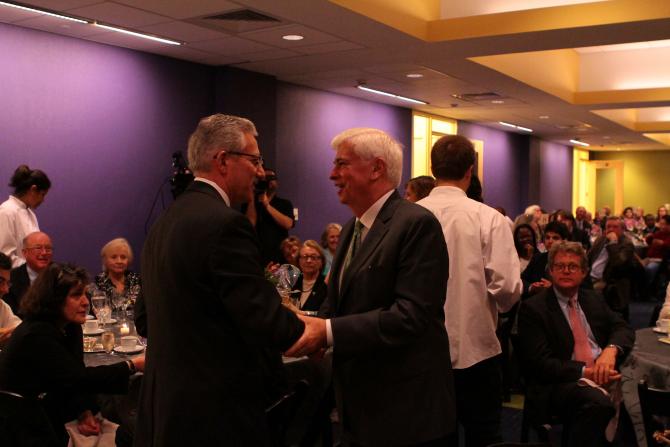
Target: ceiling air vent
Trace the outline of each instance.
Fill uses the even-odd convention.
[[[452,97],[465,101],[475,102],[480,101],[484,101],[498,99],[503,98],[502,96],[494,92],[481,92],[477,93],[473,93],[453,94]]]
[[[280,21],[274,18],[248,9],[244,9],[205,17],[202,19],[207,20],[238,21],[251,22],[278,22]]]

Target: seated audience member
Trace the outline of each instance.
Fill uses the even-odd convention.
[[[634,214],[632,207],[626,207],[622,214],[622,218],[624,223],[625,231],[633,232],[636,228],[637,220]]]
[[[68,443],[64,423],[77,419],[79,432],[84,436],[97,435],[100,431],[100,423],[93,415],[98,411],[92,393],[123,393],[127,391],[129,376],[144,369],[144,356],[106,366],[86,367],[83,361],[83,339],[81,325],[85,322],[88,304],[85,289],[88,279],[84,269],[52,263],[40,274],[21,302],[21,307],[24,320],[15,330],[0,358],[0,388],[33,399],[45,395],[40,401],[56,433],[61,437],[63,447]]]
[[[24,259],[21,255],[21,244],[25,237],[31,233],[39,231],[39,226],[34,210],[42,204],[51,186],[51,182],[45,173],[38,169],[31,169],[26,165],[20,165],[15,171],[11,178],[9,186],[15,189],[6,201],[0,204],[0,251],[11,257],[13,269],[24,263]]]
[[[504,207],[499,206],[497,207],[493,207],[504,216],[510,226],[510,230],[511,229],[513,233],[515,228],[514,223],[509,216],[508,216]]]
[[[11,275],[11,287],[5,299],[12,309],[14,313],[19,313],[19,304],[20,300],[37,277],[52,261],[53,249],[52,243],[50,238],[45,232],[34,232],[24,237],[22,252],[26,262],[20,266],[12,270]]]
[[[670,215],[665,215],[660,219],[658,230],[652,234],[647,236],[646,241],[648,245],[647,256],[643,261],[647,281],[647,285],[651,285],[656,277],[660,266],[663,260],[667,259],[670,252]]]
[[[102,267],[103,271],[95,277],[95,285],[107,295],[111,299],[114,293],[124,295],[129,301],[129,305],[135,305],[134,301],[137,297],[138,290],[133,290],[134,297],[129,292],[134,288],[139,290],[140,282],[140,275],[128,269],[133,260],[133,252],[127,240],[123,238],[117,238],[110,241],[102,247],[100,254],[102,262]]]
[[[601,236],[602,236],[602,228],[597,224],[593,224],[591,227],[590,233],[590,237],[589,237],[591,245],[592,246],[595,241]]]
[[[634,210],[634,216],[636,220],[636,227],[639,231],[640,230],[645,227],[644,213],[644,209],[641,207],[636,207]]]
[[[628,308],[632,293],[632,280],[636,269],[633,243],[624,233],[623,222],[618,218],[610,217],[607,221],[604,231],[605,235],[596,239],[588,253],[591,280],[595,289],[601,291],[606,301],[612,310],[620,313],[627,321],[628,317]]]
[[[568,240],[581,243],[587,251],[591,245],[589,233],[576,227],[576,220],[574,216],[570,213],[566,211],[562,211],[557,215],[557,220],[562,223],[567,227],[568,231]]]
[[[282,254],[283,260],[282,264],[286,263],[298,266],[298,255],[301,244],[301,242],[299,238],[295,236],[290,236],[281,241],[280,250]]]
[[[299,251],[298,262],[302,274],[293,289],[300,291],[300,304],[298,308],[305,311],[318,311],[326,296],[327,292],[327,286],[321,273],[323,268],[324,256],[322,249],[316,241],[312,240],[307,240],[302,245]]]
[[[524,287],[523,297],[524,299],[539,292],[552,286],[547,269],[548,252],[542,252],[535,255],[531,260],[528,266],[521,276]],[[546,249],[550,250],[555,243],[567,240],[569,235],[567,227],[559,221],[552,221],[547,224],[544,231],[544,244]]]
[[[0,252],[0,347],[4,346],[14,330],[22,321],[15,315],[8,304],[2,299],[9,291],[11,264],[11,260],[8,256]]]
[[[342,228],[340,224],[336,223],[329,223],[322,234],[321,239],[321,245],[323,249],[325,260],[323,271],[323,275],[327,276],[330,270],[332,260],[338,245],[340,233]]]
[[[668,211],[666,207],[664,206],[660,206],[657,211],[656,222],[656,224],[657,228],[660,224],[660,221],[662,217],[668,214]]]
[[[641,230],[641,235],[645,238],[656,231],[656,219],[654,215],[652,214],[648,214],[644,216],[644,225]]]
[[[514,230],[513,234],[515,247],[520,260],[520,269],[522,273],[527,267],[530,261],[537,250],[537,246],[535,238],[535,233],[530,225],[526,224],[519,224]]]
[[[484,203],[483,193],[483,189],[480,181],[476,174],[473,173],[472,175],[470,184],[466,191],[466,196],[471,199],[481,203]]]
[[[588,234],[591,228],[591,224],[588,217],[589,214],[586,209],[582,206],[578,206],[575,211],[575,227],[580,230],[584,231]]]
[[[609,309],[596,292],[579,287],[589,272],[584,248],[576,242],[558,242],[552,246],[549,256],[549,270],[553,286],[525,301],[520,310],[518,327],[520,355],[528,382],[526,402],[534,406],[527,412],[538,423],[546,422],[549,416],[559,416],[566,424],[567,446],[591,446],[605,445],[605,429],[615,413],[615,408],[609,397],[593,384],[607,389],[622,377],[616,368],[632,348],[634,340],[634,333],[618,314]],[[586,383],[577,384],[582,378],[591,380]]]
[[[408,181],[405,188],[405,198],[411,202],[416,202],[428,196],[428,195],[435,185],[435,180],[433,177],[424,175],[413,178]]]

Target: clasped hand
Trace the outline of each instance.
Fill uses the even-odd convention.
[[[284,354],[290,357],[301,357],[306,355],[315,356],[320,356],[325,349],[327,344],[326,327],[326,320],[320,318],[310,317],[302,315],[297,315],[305,324],[304,331],[300,338]]]
[[[604,385],[620,379],[621,375],[615,368],[617,349],[614,347],[606,347],[596,361],[593,367],[588,367],[584,369],[584,377],[593,381],[598,385]]]

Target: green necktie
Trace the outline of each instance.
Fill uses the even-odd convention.
[[[358,250],[360,246],[361,235],[363,224],[357,219],[355,223],[353,234],[350,243],[349,247],[342,266],[340,277],[340,288],[341,286],[343,277],[351,262]]]

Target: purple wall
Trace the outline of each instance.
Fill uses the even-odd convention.
[[[548,211],[560,209],[571,210],[572,206],[572,170],[573,160],[572,149],[566,146],[541,140],[536,138],[532,138],[531,147],[531,159],[537,158],[537,163],[532,163],[536,168],[535,172],[531,171],[531,177],[536,176],[536,180],[529,183],[536,183],[539,194],[537,202]]]
[[[410,160],[412,119],[410,110],[376,103],[280,82],[277,85],[277,123],[276,166],[280,182],[279,195],[291,200],[299,210],[299,220],[292,232],[303,239],[309,238],[319,240],[322,231],[329,222],[345,223],[353,214],[345,205],[340,204],[332,183],[329,179],[334,153],[330,146],[331,139],[340,132],[351,127],[375,127],[388,132],[404,145],[403,186],[410,174]],[[400,190],[404,191],[402,184]]]
[[[23,163],[44,170],[52,180],[52,189],[37,213],[41,228],[53,237],[56,260],[77,262],[96,274],[100,270],[99,249],[106,241],[119,236],[127,237],[138,256],[144,239],[144,224],[157,191],[171,173],[171,152],[185,150],[187,138],[199,119],[213,111],[214,69],[194,64],[15,26],[0,24],[0,95],[3,112],[0,116],[0,182],[6,186],[16,166]],[[10,193],[10,187],[3,186],[0,192],[3,197]],[[171,200],[168,188],[164,187],[166,203]]]
[[[529,136],[510,133],[466,122],[458,121],[458,133],[470,139],[482,140],[484,144],[484,180],[483,194],[485,202],[492,207],[501,206],[505,208],[508,215],[513,219],[526,208],[528,197],[528,154]]]

